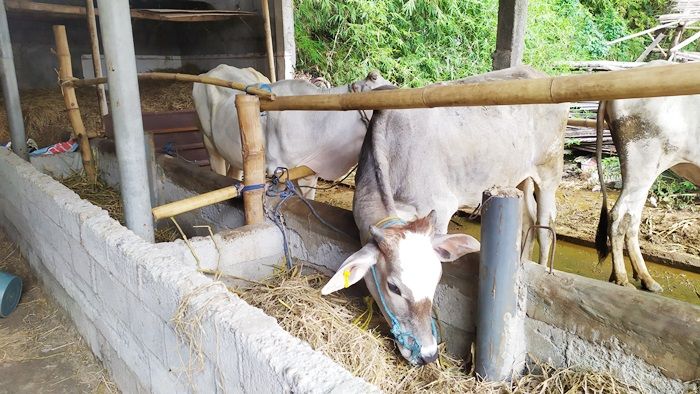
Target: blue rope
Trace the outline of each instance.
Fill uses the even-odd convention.
[[[239,193],[242,194],[246,192],[262,189],[265,187],[265,184],[253,184],[251,185],[247,185],[239,189]]]
[[[246,86],[243,90],[247,93],[251,93],[249,91],[250,88],[256,88],[268,91],[268,92],[272,93],[272,89],[270,84],[264,83],[254,83],[256,84],[251,84]]]
[[[375,265],[371,265],[371,272],[380,301],[391,322],[391,327],[390,331],[398,344],[411,351],[411,361],[416,363],[420,356],[420,341],[410,332],[404,330],[397,318],[387,305],[377,277]],[[407,223],[401,219],[398,217],[379,222],[379,227],[386,228],[398,225],[404,225]],[[431,316],[431,329],[433,337],[439,342],[439,335],[435,321]]]

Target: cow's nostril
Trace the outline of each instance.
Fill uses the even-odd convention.
[[[438,352],[436,352],[431,355],[427,356],[421,356],[421,361],[422,359],[423,364],[428,364],[433,362],[437,360],[438,356]]]

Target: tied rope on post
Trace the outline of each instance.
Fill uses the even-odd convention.
[[[266,190],[266,196],[281,198],[272,210],[268,210],[268,216],[282,232],[283,238],[283,244],[287,268],[292,269],[292,261],[290,253],[286,228],[284,218],[281,212],[281,209],[285,202],[292,197],[296,196],[303,202],[314,216],[323,224],[332,230],[340,234],[349,235],[321,218],[311,204],[298,190],[288,176],[288,169],[284,167],[277,167],[269,181],[269,186]],[[250,185],[254,187],[259,185]]]

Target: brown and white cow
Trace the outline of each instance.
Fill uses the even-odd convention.
[[[533,183],[537,198],[536,219],[539,224],[550,225],[556,216],[555,192],[561,179],[563,164],[563,142],[568,110],[568,104],[391,110],[375,112],[363,144],[357,173],[353,212],[364,246],[346,260],[321,291],[328,294],[353,284],[363,278],[390,325],[402,355],[412,363],[420,364],[434,361],[437,356],[437,342],[431,312],[433,297],[441,275],[441,262],[454,260],[465,254],[479,249],[479,242],[465,234],[447,235],[449,219],[462,205],[477,206],[484,191],[494,185],[527,187]],[[546,76],[526,66],[486,74],[450,83],[467,83],[491,80],[541,78]],[[545,249],[550,241],[547,233],[539,239]],[[527,222],[535,221],[526,209]],[[548,253],[541,253],[544,262]]]
[[[299,180],[299,185],[311,187],[303,191],[306,198],[314,198],[317,177],[333,180],[345,174],[356,164],[360,149],[367,127],[368,120],[372,115],[372,111],[271,111],[261,116],[264,139],[267,173],[272,174],[277,167],[292,168],[305,165],[318,174]],[[212,168],[218,173],[231,175],[240,179],[242,167],[241,143],[235,103],[235,95],[244,93],[236,90],[194,83],[193,97],[207,148],[211,155]],[[330,89],[320,88],[305,80],[284,80],[269,85],[273,93],[279,96],[333,94],[364,91],[391,84],[374,70],[363,80]],[[251,84],[259,83],[258,75],[246,69],[241,70],[231,66],[221,65],[204,75],[223,79],[236,80]]]
[[[639,238],[642,211],[650,188],[658,176],[669,168],[700,187],[700,95],[680,96],[617,100],[600,103],[598,111],[597,140],[597,161],[603,199],[600,220],[596,237],[596,244],[600,260],[604,259],[609,253],[607,238],[611,240],[613,265],[610,281],[620,285],[630,285],[625,268],[623,249],[626,244],[632,265],[634,279],[640,279],[643,287],[653,293],[664,290],[649,274],[640,249]],[[619,156],[623,187],[619,197],[609,214],[607,207],[607,195],[604,184],[601,157],[603,119],[607,120]],[[664,61],[655,61],[648,66],[668,64]]]

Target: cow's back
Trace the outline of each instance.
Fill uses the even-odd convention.
[[[437,108],[379,111],[374,114],[370,134],[364,143],[357,183],[360,190],[363,182],[374,184],[370,179],[376,172],[373,166],[384,166],[383,172],[388,178],[388,186],[396,205],[414,206],[418,214],[425,214],[442,199],[455,200],[459,206],[475,206],[480,202],[482,191],[494,185],[516,186],[528,177],[540,183],[543,176],[552,177],[559,183],[563,161],[563,139],[569,104]],[[467,83],[514,78],[539,77],[543,75],[525,66],[514,70],[504,70],[449,83]]]

